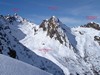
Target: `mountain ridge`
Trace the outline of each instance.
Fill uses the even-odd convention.
[[[22,60],[22,58],[24,55],[27,57],[32,57],[30,59],[31,61],[35,57],[39,58],[40,57],[44,58],[53,62],[53,65],[57,64],[55,65],[57,66],[52,67],[52,71],[50,71],[50,68],[47,67],[43,68],[45,66],[50,66],[49,64],[44,64],[45,63],[45,60],[39,63],[35,64],[36,67],[36,65],[41,69],[43,69],[46,71],[55,75],[100,75],[100,70],[99,66],[100,60],[99,62],[100,57],[99,52],[100,54],[99,48],[100,50],[99,42],[100,44],[99,38],[100,34],[99,30],[98,30],[93,27],[89,27],[81,26],[74,28],[70,28],[63,24],[59,19],[54,16],[47,20],[44,20],[38,27],[37,25],[26,20],[16,14],[15,17],[15,19],[12,19],[11,16],[8,17],[7,19],[3,20],[0,18],[0,24],[3,24],[3,30],[1,26],[1,36],[2,38],[6,39],[6,37],[10,37],[9,39],[13,39],[17,40],[20,44],[16,46],[17,47],[13,49],[15,49],[19,47],[17,46],[21,46],[21,48],[22,49],[18,50],[17,49],[19,58],[23,61],[30,64],[34,65],[30,60],[29,63],[26,59],[28,60],[28,58],[27,58],[24,60]],[[6,55],[10,54],[9,55],[11,56],[15,54],[17,54],[10,48],[14,48],[12,46],[9,48],[6,43],[7,40],[11,42],[11,44],[15,47],[14,43],[13,42],[15,41],[9,40],[8,39],[3,43],[3,39],[0,40],[2,40],[1,44],[2,43],[5,44],[5,48],[6,49],[1,50],[0,51],[6,51],[4,52],[0,52]],[[4,31],[8,36],[4,37],[2,37],[2,34],[4,34]],[[44,65],[43,67],[40,67],[37,65],[41,64],[42,62]],[[21,50],[22,52],[22,56],[19,56],[20,52]],[[29,49],[29,50],[26,49],[24,53],[24,49],[25,47]],[[26,55],[28,50],[29,51],[28,54],[29,56],[25,55],[25,53]],[[33,55],[32,53],[39,56],[39,57]],[[53,71],[54,68],[56,68],[57,69]],[[0,44],[1,49],[2,49],[2,46]],[[23,49],[21,45],[25,46],[23,47]],[[37,62],[36,60],[33,61]],[[10,17],[11,18],[11,19],[8,18]],[[13,56],[14,57],[16,58],[17,57]],[[90,25],[89,23],[88,25]],[[47,68],[48,70],[46,70]]]

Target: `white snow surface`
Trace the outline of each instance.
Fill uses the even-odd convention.
[[[29,49],[19,42],[19,40],[21,40],[27,36],[25,35],[31,33],[29,34],[33,33],[31,32],[32,33],[29,32],[33,30],[38,27],[35,26],[34,28],[34,24],[30,23],[31,22],[26,22],[26,19],[25,21],[20,20],[16,21],[13,21],[13,23],[9,23],[9,21],[8,21],[9,19],[5,20],[3,17],[4,20],[2,26],[0,24],[0,53],[14,58],[22,61],[26,63],[30,64],[43,70],[52,74],[57,75],[64,75],[64,74],[61,68],[50,60],[49,60],[38,55],[34,52]],[[26,29],[26,32],[22,32],[22,28],[25,27],[25,26],[27,27],[23,29]],[[0,22],[3,22],[1,21],[2,19],[0,18]],[[21,23],[19,22],[21,21]],[[27,32],[28,30],[28,33]]]
[[[47,31],[42,31],[44,30],[37,25],[32,23],[31,23],[26,20],[22,21],[23,20],[19,18],[18,17],[18,21],[13,22],[13,24],[9,25],[10,28],[12,33],[11,34],[15,37],[16,37],[19,42],[23,45],[29,49],[33,52],[42,57],[52,61],[54,63],[60,67],[63,71],[65,75],[100,75],[100,46],[97,41],[94,41],[94,36],[100,36],[100,31],[92,28],[78,27],[74,28],[70,28],[60,22],[57,21],[59,20],[55,17],[51,17],[53,18],[53,24],[57,24],[55,25],[60,27],[57,30],[61,36],[65,35],[66,43],[66,47],[65,45],[65,41],[62,45],[58,40],[55,40],[55,38],[56,34],[53,38],[51,38],[48,36],[47,35]],[[47,28],[48,22],[45,23],[45,24]],[[21,20],[22,22],[23,23],[19,23]]]
[[[38,68],[31,65],[25,63],[17,60],[4,55],[1,55],[0,53],[0,75],[53,75],[51,74],[41,70]]]
[[[69,75],[69,71],[68,70],[63,64],[59,63],[59,62],[58,60],[60,59],[61,59],[64,57],[69,57],[73,54],[71,53],[75,54],[66,47],[62,45],[57,41],[54,41],[56,40],[50,38],[46,36],[46,32],[45,32],[41,29],[39,29],[39,27],[35,25],[31,25],[33,24],[27,22],[23,22],[23,24],[19,25],[21,24],[17,25],[18,29],[20,29],[26,36],[24,37],[26,38],[20,39],[19,38],[20,36],[19,35],[15,35],[15,34],[14,30],[15,32],[16,27],[13,25],[10,27],[14,33],[11,34],[13,35],[18,38],[18,39],[20,42],[21,43],[28,48],[34,52],[38,55],[48,59],[52,61],[56,64],[62,69],[63,69],[64,73],[67,75]],[[35,33],[33,28],[35,28],[39,30]],[[19,31],[19,30],[16,32],[17,34],[21,34],[17,32]],[[66,50],[68,53],[69,54],[66,54]],[[60,57],[59,58],[59,59],[58,59],[58,57],[59,56],[62,56]],[[63,50],[62,52],[60,51]],[[55,42],[55,46],[54,44]],[[55,59],[56,57],[57,59]],[[22,34],[21,35],[22,37]],[[43,45],[44,44],[46,45]]]
[[[69,75],[70,73],[70,72],[74,74],[77,72],[78,72],[82,75],[83,75],[85,74],[82,74],[86,72],[82,71],[82,68],[87,69],[87,71],[88,71],[87,67],[83,67],[85,66],[85,64],[83,64],[84,66],[83,66],[76,60],[79,59],[75,56],[77,56],[75,52],[74,54],[73,48],[71,49],[68,47],[64,46],[64,44],[60,44],[59,41],[58,41],[53,38],[52,39],[48,36],[47,36],[45,31],[43,31],[41,27],[40,30],[38,26],[37,29],[38,30],[35,34],[34,29],[33,31],[31,27],[33,27],[29,25],[31,24],[26,24],[26,23],[22,25],[19,25],[19,29],[24,33],[26,34],[25,38],[24,38],[21,40],[19,40],[22,44],[34,52],[38,55],[48,59],[52,61],[56,64],[64,71],[65,75]],[[68,37],[69,35],[70,39],[72,38],[71,32],[66,26],[59,24],[63,27],[61,28],[65,28],[66,27],[67,29],[66,34],[68,31]],[[61,34],[63,34],[62,31],[62,29],[60,29]],[[75,67],[73,68],[72,69],[72,64],[75,64],[73,66]],[[67,35],[66,38],[68,41]],[[55,19],[54,16],[53,19]],[[74,39],[71,40],[71,41],[73,40],[74,41]],[[76,42],[72,43],[74,44]],[[14,36],[17,37],[19,36]],[[69,40],[68,42],[70,42]],[[69,43],[68,44],[69,46]],[[69,60],[71,61],[68,61]],[[67,62],[69,63],[66,63]]]

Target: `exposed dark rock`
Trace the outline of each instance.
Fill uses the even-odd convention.
[[[40,24],[40,28],[43,28],[43,31],[47,31],[47,36],[50,36],[50,38],[54,38],[53,37],[58,40],[62,45],[64,40],[65,43],[66,42],[65,35],[64,36],[59,33],[58,28],[59,28],[61,27],[57,24],[59,21],[59,19],[54,20],[56,19],[53,17],[52,16],[49,20],[45,20]],[[46,24],[45,25],[45,23],[46,23]],[[62,30],[63,30],[63,29],[62,28]],[[54,35],[55,35],[55,36],[54,37]]]
[[[94,40],[98,42],[100,46],[100,37],[98,36],[94,36]]]
[[[5,29],[10,29],[9,26],[4,26],[6,27],[3,29],[7,30]]]
[[[94,40],[96,41],[100,41],[100,37],[98,36],[94,36]]]
[[[13,16],[8,16],[7,19],[10,24],[17,19]]]
[[[2,49],[0,49],[0,54],[2,54]]]
[[[16,58],[16,51],[14,50],[9,47],[8,48],[9,50],[8,55],[13,58]]]
[[[99,24],[97,24],[93,22],[94,23],[89,23],[83,26],[80,27],[84,27],[93,28],[95,28],[93,29],[100,30],[100,28]]]
[[[44,29],[42,30],[45,31],[46,31],[45,23],[46,21],[45,19],[40,25],[39,27]]]
[[[83,33],[79,31],[80,34],[83,35]]]

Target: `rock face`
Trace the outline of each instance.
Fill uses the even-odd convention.
[[[97,30],[100,30],[100,28],[99,24],[97,24],[93,22],[94,23],[89,23],[83,26],[84,27],[93,28]]]
[[[57,23],[59,23],[59,19],[55,18],[55,17],[51,17],[49,20],[45,20],[41,23],[40,28],[43,28],[44,31],[47,31],[47,36],[50,36],[50,38],[53,38],[53,37],[58,40],[60,43],[63,44],[63,41],[61,40],[61,35],[59,34],[58,30],[60,27]],[[54,37],[55,36],[55,37]],[[66,41],[66,40],[65,41]]]
[[[98,36],[94,36],[94,40],[98,42],[100,46],[100,37]]]
[[[55,38],[55,40],[58,40],[61,44],[65,44],[66,46],[67,40],[66,39],[66,35],[64,29],[59,25],[63,25],[62,24],[59,19],[54,16],[52,16],[49,20],[45,20],[40,24],[39,28],[43,28],[44,29],[42,30],[47,32],[47,36],[49,36],[51,38]]]
[[[17,15],[10,16],[12,15],[5,16],[1,15],[0,18],[0,53],[11,57],[22,61],[37,67],[54,75],[100,75],[100,44],[99,46],[100,39],[99,24],[95,23],[89,23],[83,26],[78,27],[74,28],[70,28],[63,24],[59,19],[54,16],[47,20],[47,19],[42,22],[39,26],[35,24],[28,21],[29,20],[24,19],[16,14]]]
[[[15,17],[17,16],[13,16],[13,19],[12,16],[2,16],[0,19],[0,54],[3,54],[8,56],[22,61],[26,63],[30,64],[43,70],[53,74],[56,75],[64,75],[63,71],[59,68],[61,67],[59,67],[51,61],[42,57],[41,57],[37,55],[29,49],[19,42],[19,38],[17,37],[23,38],[21,37],[25,37],[21,34],[25,34],[21,32],[23,31],[17,30],[20,32],[15,32],[14,34],[12,33],[15,31],[16,31],[18,24],[22,24],[25,22],[21,20],[17,20],[20,19]],[[16,33],[18,33],[17,35],[13,35]],[[13,29],[15,30],[13,31],[12,29]],[[15,29],[13,28],[15,27]]]

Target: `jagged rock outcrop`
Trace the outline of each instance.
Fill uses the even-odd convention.
[[[19,20],[18,16],[12,16],[14,17],[10,16],[1,16],[0,19],[0,54],[3,54],[8,56],[19,60],[32,65],[41,69],[55,75],[64,75],[64,74],[61,68],[51,61],[45,58],[39,56],[26,47],[22,44],[20,43],[18,38],[16,37],[21,37],[19,36],[25,37],[24,33],[22,31],[18,30],[19,31],[14,33],[14,31],[16,31],[15,29],[13,32],[12,28],[13,30],[15,26],[16,30],[19,23],[20,26],[20,24],[24,24],[24,23],[25,22],[21,20]],[[13,35],[16,33],[18,33],[17,35]],[[20,21],[22,21],[23,23],[20,23]],[[21,17],[20,19],[22,19]]]
[[[98,36],[94,36],[94,40],[98,42],[100,46],[100,37]]]
[[[10,15],[5,16],[1,15],[0,18],[0,53],[11,57],[22,61],[37,67],[39,68],[55,75],[100,75],[100,47],[98,43],[100,39],[100,34],[98,26],[98,24],[94,23],[87,24],[87,26],[72,28],[70,28],[63,24],[59,19],[54,16],[47,20],[47,19],[42,22],[40,26],[36,25],[21,17],[16,14],[12,16]]]
[[[83,26],[80,27],[82,27],[93,28],[97,30],[100,30],[100,27],[98,23],[97,25],[94,21],[93,23],[91,22]]]
[[[49,20],[45,20],[41,23],[39,27],[44,29],[43,30],[43,31],[47,31],[47,36],[50,36],[50,38],[55,38],[55,40],[58,40],[61,44],[65,44],[66,46],[67,41],[65,37],[66,37],[66,33],[65,35],[64,30],[65,29],[61,28],[60,24],[61,24],[60,20],[54,16],[52,16]]]

